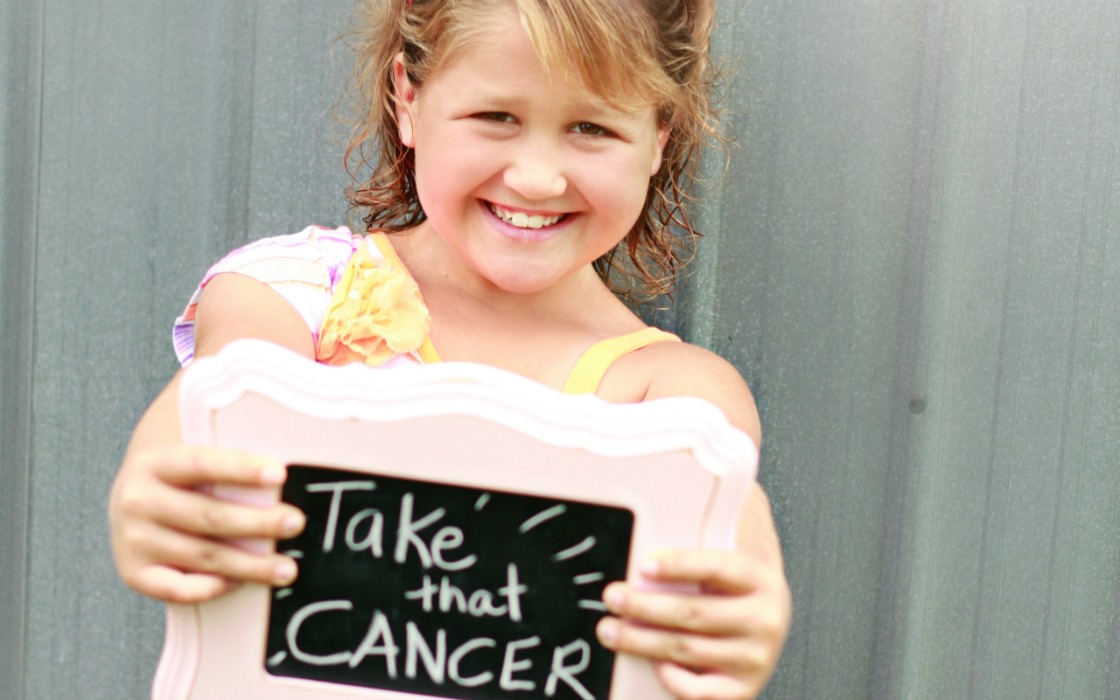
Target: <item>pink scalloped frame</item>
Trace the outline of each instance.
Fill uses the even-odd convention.
[[[184,441],[268,454],[285,461],[373,471],[410,478],[629,508],[635,516],[629,571],[644,552],[660,548],[733,546],[739,509],[757,469],[757,449],[748,436],[732,427],[716,406],[699,399],[682,397],[625,405],[607,403],[594,396],[568,396],[507,372],[476,364],[401,365],[379,371],[360,366],[326,367],[264,341],[244,340],[230,344],[217,355],[196,360],[181,378],[180,403]],[[246,584],[223,598],[200,605],[168,605],[164,648],[153,683],[153,700],[207,700],[248,697],[274,700],[349,699],[380,700],[442,700],[436,696],[272,676],[265,671],[263,653],[271,588]],[[610,700],[669,700],[648,661],[619,654],[615,661]],[[278,489],[246,492],[223,491],[223,497],[267,503],[278,499]],[[520,457],[518,470],[493,470],[493,459],[512,450]],[[256,541],[245,546],[267,550],[274,544]]]

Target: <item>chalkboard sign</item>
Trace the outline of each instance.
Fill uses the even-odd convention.
[[[595,642],[594,626],[604,611],[600,596],[606,582],[625,579],[633,522],[632,512],[621,508],[314,467],[292,466],[282,498],[307,512],[310,526],[298,537],[278,545],[314,574],[300,577],[292,587],[273,591],[268,626],[266,664],[269,674],[458,698],[490,698],[499,689],[527,698],[608,697],[614,655]]]
[[[592,396],[566,396],[501,370],[465,363],[384,368],[321,366],[263,341],[237,341],[215,356],[197,360],[182,377],[180,399],[184,440],[271,455],[291,464],[283,489],[222,489],[219,496],[254,503],[290,502],[308,514],[308,528],[292,541],[241,543],[248,549],[286,551],[300,560],[300,576],[288,589],[246,584],[229,595],[200,605],[169,605],[164,649],[152,688],[155,700],[267,697],[273,700],[356,698],[375,700],[497,699],[660,700],[668,698],[647,660],[614,654],[597,644],[593,628],[605,611],[599,599],[608,582],[625,579],[642,585],[635,563],[644,552],[659,548],[732,546],[738,511],[755,469],[757,452],[747,436],[729,426],[719,410],[704,401],[682,398],[627,405],[608,404]]]

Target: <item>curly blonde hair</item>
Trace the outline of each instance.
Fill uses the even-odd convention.
[[[579,80],[591,91],[621,109],[653,104],[669,134],[660,169],[651,179],[643,212],[620,244],[594,262],[596,270],[613,291],[634,301],[670,292],[679,270],[691,258],[698,233],[687,212],[703,146],[709,141],[720,142],[712,99],[716,74],[708,54],[714,20],[714,0],[359,0],[348,42],[356,56],[350,87],[353,126],[344,159],[355,184],[346,192],[352,206],[363,210],[366,230],[401,231],[426,219],[417,197],[412,150],[400,143],[396,120],[393,75],[393,59],[402,52],[409,81],[419,88],[439,65],[486,25],[484,16],[513,4],[543,64]],[[627,255],[621,265],[615,256],[624,247]]]

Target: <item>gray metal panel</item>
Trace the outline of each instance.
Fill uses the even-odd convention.
[[[0,2],[0,91],[5,96],[0,105],[0,698],[17,698],[22,693],[24,661],[23,644],[26,616],[25,606],[30,508],[28,499],[31,467],[30,436],[33,285],[36,237],[35,202],[38,177],[38,142],[40,111],[41,2]]]
[[[707,302],[715,309],[709,344],[743,370],[759,401],[764,431],[762,479],[774,501],[795,596],[795,625],[780,672],[766,696],[773,698],[858,698],[871,696],[876,635],[883,623],[876,619],[881,538],[888,521],[883,485],[890,472],[889,450],[894,418],[908,403],[899,401],[894,374],[898,339],[905,336],[907,267],[912,251],[908,235],[916,168],[912,147],[920,128],[922,45],[926,8],[916,3],[752,3],[735,4],[733,41],[720,50],[739,58],[730,129],[742,147],[721,194],[719,252],[711,268],[701,273],[715,276]]]
[[[744,55],[731,130],[744,146],[743,166],[722,189],[718,254],[706,256],[718,282],[695,282],[686,326],[745,370],[760,401],[765,431],[763,475],[776,504],[795,595],[795,628],[769,698],[1114,697],[1116,656],[1120,434],[1115,416],[1120,378],[1117,196],[1114,168],[1120,100],[1120,7],[1113,3],[928,2],[902,3],[749,2],[726,12],[724,52]]]
[[[35,332],[43,341],[35,353],[31,555],[28,588],[25,682],[28,698],[143,697],[149,684],[162,638],[162,607],[126,591],[116,578],[108,552],[104,503],[131,424],[174,370],[169,327],[208,264],[234,246],[254,237],[344,217],[338,151],[319,139],[331,93],[328,50],[349,5],[339,2],[326,11],[322,3],[155,3],[144,1],[117,3],[60,3],[47,5]]]
[[[906,564],[911,605],[898,613],[908,641],[899,648],[904,695],[940,692],[971,697],[1106,697],[1110,631],[1115,628],[1116,594],[1120,435],[1108,413],[1117,407],[1120,362],[1116,308],[1120,301],[1117,210],[1120,187],[1114,176],[1120,92],[1120,8],[1114,3],[1033,3],[1028,7],[960,2],[946,10],[933,201],[937,202],[922,319],[923,346],[916,380],[932,406],[914,426],[910,468],[919,498],[909,517],[921,548]]]
[[[729,97],[729,130],[742,145],[699,217],[710,233],[677,311],[661,315],[689,337],[728,356],[756,391],[764,421],[763,479],[775,504],[795,596],[795,631],[767,698],[1120,698],[1120,313],[1120,187],[1116,173],[1120,123],[1120,5],[1110,0],[857,0],[723,1],[717,51],[740,62]],[[0,407],[0,697],[144,697],[161,643],[161,609],[120,586],[107,553],[104,502],[129,426],[172,371],[169,325],[207,265],[233,246],[260,236],[345,220],[337,135],[327,114],[348,56],[329,57],[350,0],[174,3],[149,0],[93,3],[0,1],[1,148]],[[710,158],[705,169],[714,180],[722,167]]]

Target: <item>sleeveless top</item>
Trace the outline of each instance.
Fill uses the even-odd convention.
[[[362,237],[343,227],[335,229],[312,226],[298,233],[262,239],[234,251],[210,268],[193,294],[184,312],[174,321],[173,338],[177,358],[185,367],[194,357],[194,314],[203,288],[216,275],[227,272],[245,275],[270,287],[288,301],[308,325],[316,348],[316,361],[327,364],[363,363],[373,366],[389,366],[401,362],[435,363],[441,360],[429,337],[430,319],[415,281],[396,253],[386,235],[377,233]],[[573,367],[562,391],[573,394],[595,393],[606,371],[622,356],[660,341],[680,342],[678,336],[649,327],[598,342],[586,350]]]

